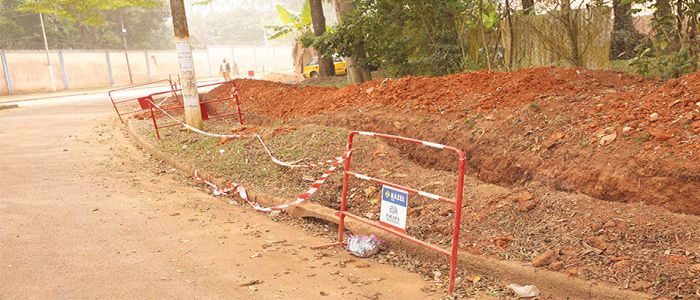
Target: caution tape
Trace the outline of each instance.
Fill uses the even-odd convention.
[[[233,192],[237,192],[240,198],[242,199],[257,211],[266,212],[278,211],[299,205],[312,196],[321,186],[327,179],[348,156],[350,152],[345,152],[345,155],[338,156],[333,159],[324,160],[316,163],[303,164],[299,164],[282,161],[274,156],[259,134],[246,135],[234,134],[220,134],[207,132],[191,126],[181,121],[167,112],[158,105],[164,102],[157,104],[149,100],[151,104],[165,115],[175,121],[188,130],[210,137],[219,138],[254,138],[258,140],[266,153],[275,164],[290,168],[309,168],[330,165],[321,176],[317,178],[308,190],[298,196],[294,201],[284,204],[271,207],[264,207],[249,198],[245,188],[236,183],[230,182],[223,188],[208,180],[201,177],[197,171],[194,172],[194,178],[199,181],[211,187],[213,195],[218,196],[228,195]],[[238,90],[231,90],[232,97],[238,94]]]
[[[207,132],[191,126],[181,121],[177,118],[173,116],[163,109],[157,104],[150,100],[149,101],[151,104],[165,115],[173,120],[188,130],[210,137],[219,138],[254,138],[258,140],[268,156],[269,156],[273,163],[290,168],[307,168],[318,167],[330,164],[337,160],[337,158],[325,160],[316,163],[304,164],[297,164],[293,162],[285,162],[275,157],[265,143],[259,134],[244,135],[236,134],[220,134]]]
[[[300,195],[293,201],[288,203],[270,207],[264,207],[249,198],[245,188],[236,183],[230,182],[223,188],[200,176],[196,170],[194,174],[194,178],[199,181],[204,183],[212,188],[212,193],[217,196],[227,195],[232,192],[237,192],[240,198],[242,199],[257,211],[266,212],[278,211],[299,205],[311,197],[325,182],[331,174],[333,174],[340,164],[346,159],[347,155],[342,155],[337,157],[330,167],[325,170],[323,174],[314,181],[310,188]]]

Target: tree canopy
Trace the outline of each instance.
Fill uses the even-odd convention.
[[[110,49],[121,48],[120,34],[121,30],[120,18],[121,16],[128,31],[127,40],[131,47],[145,49],[160,49],[172,47],[172,33],[165,20],[169,14],[162,2],[153,0],[87,1],[70,0],[48,1],[4,0],[0,4],[0,48],[11,49],[38,49],[43,48],[38,12],[43,13],[46,25],[47,37],[50,47],[68,49]]]
[[[107,11],[120,9],[130,7],[136,7],[149,8],[161,6],[163,2],[156,0],[36,0],[32,1],[25,1],[17,7],[17,11],[22,12],[31,12],[42,13],[48,15],[54,15],[72,21],[95,26],[103,25],[104,21],[104,13]]]

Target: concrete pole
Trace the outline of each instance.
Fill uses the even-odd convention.
[[[42,13],[39,13],[42,32],[45,48],[46,58],[46,62],[48,67],[49,75],[51,83],[52,91],[56,92],[56,83],[54,77],[53,69],[50,60],[48,44],[47,40],[45,27]]]
[[[148,81],[153,81],[152,77],[152,73],[149,59],[148,52],[146,51],[144,51],[144,55],[147,72],[147,75]]]
[[[120,13],[121,33],[122,38],[125,57],[128,71],[129,79],[130,84],[133,85],[133,80],[128,53],[128,50],[126,38],[127,31],[124,25],[123,18],[123,14],[121,10]]]
[[[60,68],[61,70],[62,78],[63,82],[64,90],[68,90],[69,88],[69,83],[65,66],[65,62],[63,57],[63,53],[60,49],[58,52]]]
[[[105,53],[106,65],[108,73],[108,77],[110,84],[110,86],[114,86],[115,85],[112,68],[111,63],[111,61],[109,51],[106,51]]]
[[[189,125],[198,129],[202,129],[203,127],[200,104],[198,95],[192,51],[190,44],[188,28],[185,10],[185,6],[183,0],[170,0],[170,5],[177,50],[179,64],[183,98],[184,102],[185,122]]]

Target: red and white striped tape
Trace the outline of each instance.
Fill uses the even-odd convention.
[[[308,190],[301,194],[293,201],[285,204],[269,207],[262,207],[257,202],[250,199],[244,187],[236,183],[230,182],[223,189],[210,181],[199,176],[198,172],[196,170],[193,178],[206,184],[212,188],[212,192],[215,196],[226,195],[231,192],[237,192],[240,198],[247,202],[252,207],[257,211],[266,212],[278,211],[299,205],[311,197],[321,186],[346,158],[349,153],[345,152],[348,154],[339,156],[324,172],[321,176],[317,178]]]

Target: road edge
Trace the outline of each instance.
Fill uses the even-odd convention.
[[[4,105],[6,104],[0,104],[0,110],[6,110],[16,108],[20,107],[19,106],[18,104],[10,104]]]
[[[622,290],[609,284],[585,280],[577,277],[571,277],[562,273],[539,269],[514,262],[502,261],[461,252],[458,257],[458,268],[468,270],[472,273],[494,277],[506,282],[511,282],[519,284],[532,284],[538,287],[544,296],[560,296],[571,299],[652,299],[653,295],[627,290]],[[374,228],[346,219],[346,226],[354,232],[372,233],[382,238],[392,245],[400,247],[410,253],[423,257],[445,259],[440,255],[434,252],[425,251],[426,249]],[[171,155],[158,149],[135,130],[132,120],[129,120],[126,127],[129,136],[135,144],[145,152],[187,174],[194,174],[195,168],[178,161]],[[337,224],[340,220],[335,214],[335,210],[314,203],[306,202],[285,212],[296,218],[315,218]],[[251,191],[255,189],[246,188],[249,197],[257,201],[262,205],[271,206],[289,202],[294,199],[285,199]],[[200,175],[221,186],[225,184],[226,180],[222,178],[210,177],[205,173],[198,171]]]

